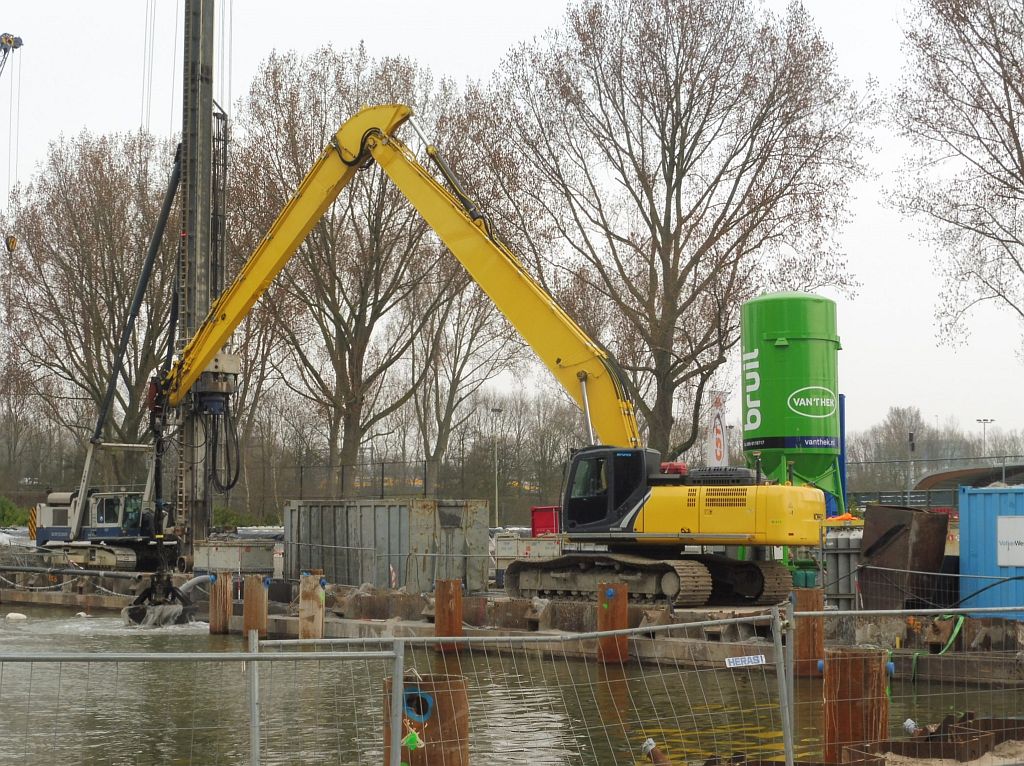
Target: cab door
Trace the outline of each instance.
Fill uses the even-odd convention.
[[[647,489],[647,469],[645,452],[641,450],[626,450],[611,448],[598,448],[577,453],[570,470],[563,502],[565,529],[570,532],[600,532],[629,523],[634,511],[643,503]]]
[[[120,523],[122,508],[122,496],[112,494],[110,495],[95,495],[92,499],[93,521],[92,525],[97,536],[113,536],[120,533]]]

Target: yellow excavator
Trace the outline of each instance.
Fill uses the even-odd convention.
[[[685,475],[663,472],[660,454],[642,447],[635,413],[611,356],[568,316],[500,239],[417,124],[410,107],[396,104],[365,108],[342,125],[231,285],[219,296],[206,319],[161,383],[163,404],[178,407],[204,371],[217,368],[216,360],[227,340],[346,184],[359,172],[376,162],[405,196],[583,410],[590,446],[575,453],[566,474],[562,506],[562,528],[570,541],[592,543],[594,549],[543,561],[517,561],[506,570],[505,590],[513,597],[591,597],[598,583],[612,578],[627,581],[631,599],[685,606],[774,603],[785,597],[791,586],[790,572],[778,561],[743,560],[702,552],[706,546],[816,545],[825,511],[824,494],[816,488],[769,484],[745,469],[695,471]],[[427,170],[394,134],[408,122],[423,142],[441,180]]]

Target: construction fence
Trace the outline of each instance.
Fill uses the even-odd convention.
[[[554,633],[449,638],[382,636],[353,639],[259,641],[250,633],[249,651],[0,653],[0,763],[178,764],[447,764],[549,764],[728,763],[915,762],[893,758],[943,757],[992,765],[1024,761],[1024,630],[1024,607],[996,610],[998,617],[979,617],[973,611],[909,610],[843,612],[787,606],[745,617],[582,634]],[[603,651],[609,641],[625,650],[617,656]]]

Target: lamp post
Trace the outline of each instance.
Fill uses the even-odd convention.
[[[975,420],[982,425],[983,432],[983,436],[982,457],[985,457],[987,453],[987,425],[996,421],[992,418],[979,418]]]
[[[498,510],[499,486],[498,475],[498,455],[497,432],[496,416],[492,422],[493,457],[494,467],[494,486],[495,490],[494,499],[494,525],[496,529],[499,525]],[[502,408],[498,407],[491,408],[492,415],[497,416],[503,412]]]

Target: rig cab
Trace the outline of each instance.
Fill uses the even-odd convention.
[[[89,492],[83,512],[83,521],[80,533],[72,540],[73,507],[78,502],[78,492],[50,492],[46,501],[36,507],[36,545],[66,555],[68,561],[88,569],[135,570],[154,570],[176,559],[178,540],[164,524],[165,514],[159,513],[155,503],[145,502],[141,491],[123,490],[112,491],[98,490]]]

